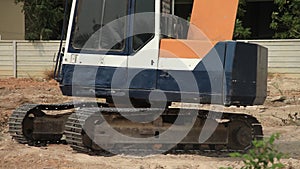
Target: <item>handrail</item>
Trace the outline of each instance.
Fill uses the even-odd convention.
[[[63,47],[61,46],[63,46],[63,42],[64,38],[66,25],[67,21],[67,16],[68,4],[68,0],[65,0],[64,16],[62,29],[61,34],[60,44],[58,53],[57,55],[55,68],[54,73],[54,79],[58,81],[61,81],[60,75],[62,60],[64,53]]]

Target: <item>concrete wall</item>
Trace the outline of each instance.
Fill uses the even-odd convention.
[[[23,13],[22,12],[22,8],[20,4],[16,5],[14,0],[1,0],[0,3],[0,35],[2,40],[21,40],[25,38],[25,17]]]
[[[16,41],[2,40],[0,43],[0,77],[6,77],[37,78],[44,77],[46,71],[50,71],[54,69],[55,64],[54,60],[59,48],[59,41],[37,41],[33,42],[25,41]]]
[[[252,40],[247,42],[259,44],[268,48],[269,55],[268,60],[269,72],[272,73],[277,73],[289,75],[293,76],[294,75],[299,77],[300,73],[300,40],[298,39],[294,40],[290,40],[286,39],[288,40]]]

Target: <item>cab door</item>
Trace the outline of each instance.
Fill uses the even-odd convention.
[[[157,72],[159,49],[159,32],[159,15],[155,15],[155,11],[157,14],[160,10],[160,2],[156,0],[134,0],[132,5],[133,9],[132,22],[131,32],[132,34],[130,46],[131,53],[128,57],[128,84],[130,89],[156,89]]]

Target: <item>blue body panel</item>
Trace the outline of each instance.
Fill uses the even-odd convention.
[[[203,103],[209,103],[227,105],[246,105],[262,104],[266,97],[267,61],[267,49],[257,45],[231,41],[229,42],[219,42],[199,63],[193,71],[174,70],[136,69],[109,67],[85,66],[65,64],[62,69],[62,74],[61,89],[65,95],[69,95],[94,97],[103,97],[108,98],[112,96],[129,97],[133,99],[143,100],[147,103],[150,92],[154,93],[158,90],[163,91],[167,98],[168,102],[181,101]],[[158,102],[161,97],[156,97]],[[135,75],[133,78],[127,75]]]

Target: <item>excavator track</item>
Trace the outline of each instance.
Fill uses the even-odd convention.
[[[24,136],[23,131],[22,123],[27,113],[28,112],[35,109],[38,105],[34,104],[25,104],[27,105],[23,105],[15,110],[10,117],[9,120],[8,125],[9,123],[9,133],[12,137],[15,140],[20,143],[25,144],[29,144],[30,140],[29,140]]]
[[[97,155],[110,155],[117,154],[136,155],[141,156],[160,153],[183,154],[198,154],[212,156],[227,156],[229,152],[245,152],[252,147],[251,141],[258,139],[261,139],[263,136],[261,124],[259,123],[257,119],[249,115],[244,114],[228,113],[222,113],[222,119],[229,119],[228,125],[229,129],[228,144],[190,144],[180,143],[175,146],[170,145],[166,144],[161,145],[161,147],[168,147],[168,150],[164,149],[160,150],[146,144],[132,143],[134,144],[127,143],[116,145],[112,145],[111,151],[107,151],[106,149],[102,149],[96,145],[94,146],[95,143],[89,138],[86,133],[83,126],[91,122],[87,119],[92,116],[99,113],[101,111],[110,112],[110,116],[114,110],[105,108],[103,109],[98,109],[85,108],[77,110],[77,112],[71,115],[66,123],[65,132],[67,143],[75,150],[79,152]],[[208,114],[203,113],[201,110],[197,118],[202,120],[206,120]],[[249,146],[242,145],[244,143],[248,143],[250,142]],[[141,112],[144,112],[144,109],[141,109]],[[246,133],[243,133],[245,129]],[[251,135],[248,135],[250,131]]]
[[[85,114],[81,114],[79,113],[73,114],[69,117],[67,122],[66,123],[66,128],[65,133],[66,139],[69,145],[76,151],[84,153],[91,153],[90,149],[89,149],[84,145],[82,137],[83,129],[81,124],[85,122],[84,118],[85,119],[92,115],[94,113],[85,112]]]
[[[91,102],[81,102],[77,103],[69,102],[70,103],[58,104],[25,104],[14,110],[8,121],[9,127],[9,133],[13,139],[22,144],[27,144],[31,145],[38,146],[44,145],[48,143],[62,143],[66,142],[62,139],[62,135],[64,132],[64,124],[74,108],[79,107],[87,107],[85,106],[91,107],[95,105],[107,106],[106,104]],[[70,112],[56,115],[48,115],[43,111],[63,111],[66,110],[70,110]],[[43,131],[34,131],[41,126],[45,126]],[[59,134],[57,130],[61,130]]]

